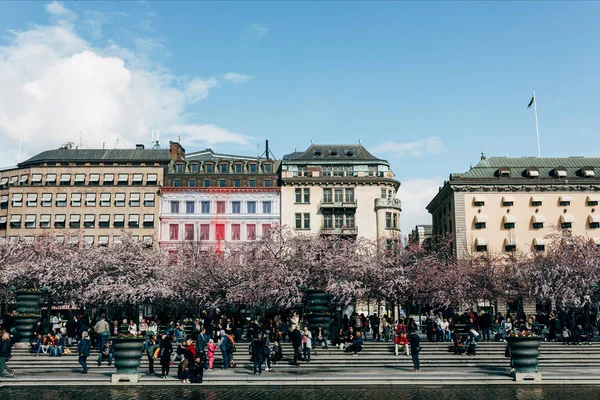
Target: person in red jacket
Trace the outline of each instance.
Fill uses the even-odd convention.
[[[395,341],[395,355],[397,356],[399,353],[399,351],[406,352],[406,355],[410,355],[410,352],[409,341],[407,337],[405,332],[401,332],[400,335],[396,336]]]

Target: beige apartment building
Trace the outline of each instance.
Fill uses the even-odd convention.
[[[123,230],[129,231],[137,238],[153,245],[158,237],[157,233],[160,203],[159,198],[159,188],[162,184],[167,166],[171,160],[169,150],[145,149],[142,144],[133,150],[115,149],[111,150],[77,149],[66,147],[56,150],[45,151],[11,168],[0,170],[0,238],[11,240],[32,240],[37,236],[48,234],[56,236],[57,240],[77,240],[76,234],[81,234],[87,243],[101,245],[120,240]]]
[[[400,238],[400,219],[401,205],[396,195],[400,185],[386,160],[379,159],[371,154],[360,144],[348,145],[322,145],[312,144],[306,151],[296,152],[284,156],[281,165],[281,223],[290,227],[297,233],[309,233],[327,235],[359,236],[375,240],[383,239],[396,240]]]
[[[486,157],[482,155],[480,162],[464,174],[451,174],[448,180],[427,207],[433,218],[433,234],[450,233],[455,237],[453,245],[458,256],[462,257],[479,252],[505,252],[537,250],[543,251],[547,243],[547,236],[557,229],[594,240],[600,244],[600,178],[595,174],[600,174],[600,159],[579,157],[559,158],[530,158]]]

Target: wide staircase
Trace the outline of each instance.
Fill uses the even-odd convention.
[[[509,373],[509,359],[505,357],[506,344],[502,342],[479,343],[476,356],[459,356],[449,351],[450,343],[433,343],[422,341],[420,357],[422,373],[412,373],[412,358],[404,354],[395,357],[393,343],[367,341],[363,351],[356,357],[335,347],[313,349],[310,362],[301,361],[297,366],[290,363],[293,351],[289,343],[283,343],[284,359],[269,372],[264,372],[261,377],[252,375],[252,363],[247,351],[248,342],[236,343],[237,351],[234,356],[238,368],[225,371],[221,369],[222,364],[220,354],[215,357],[214,371],[205,373],[205,382],[216,384],[235,384],[240,381],[275,384],[341,384],[396,383],[420,381],[431,383],[458,383],[470,380],[490,383],[510,380]],[[67,384],[89,382],[108,382],[115,369],[106,365],[105,360],[101,367],[97,366],[97,352],[92,349],[92,354],[88,359],[89,371],[88,375],[81,375],[76,353],[53,358],[46,355],[35,356],[26,349],[13,349],[14,356],[9,365],[17,371],[17,380],[3,380],[1,383],[53,381]],[[600,378],[600,343],[575,346],[552,342],[543,342],[540,349],[539,370],[544,374],[544,381],[557,383],[567,381],[583,383]],[[177,366],[171,366],[171,379],[167,381],[148,374],[148,360],[144,354],[140,371],[142,375],[140,382],[159,384],[178,383],[175,377]],[[155,363],[155,371],[161,373],[158,359]]]

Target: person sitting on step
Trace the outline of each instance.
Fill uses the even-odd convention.
[[[353,356],[357,356],[359,352],[363,351],[364,342],[360,332],[356,332],[356,336],[353,339],[350,345],[346,348],[345,352],[353,352]]]

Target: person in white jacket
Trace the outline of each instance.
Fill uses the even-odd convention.
[[[303,358],[308,362],[310,362],[310,355],[312,344],[312,335],[307,326],[305,326],[303,332],[301,333],[302,341],[302,346]]]

